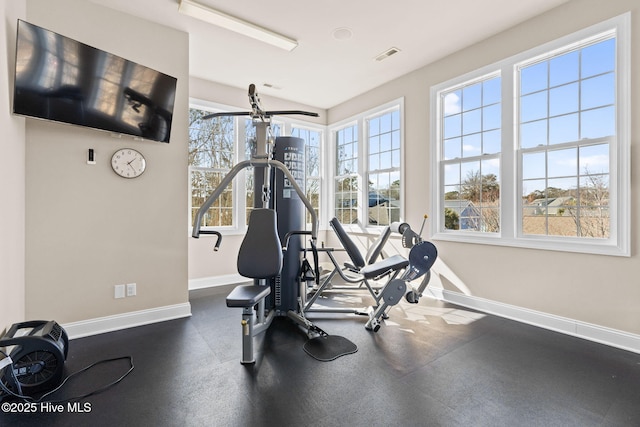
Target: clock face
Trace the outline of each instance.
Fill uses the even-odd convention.
[[[143,155],[135,149],[125,148],[117,151],[112,155],[111,165],[114,171],[120,176],[126,178],[135,178],[141,175],[145,171],[146,165],[146,161]]]

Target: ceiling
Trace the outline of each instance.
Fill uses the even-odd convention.
[[[90,0],[98,4],[190,33],[190,75],[244,89],[254,82],[260,94],[266,94],[324,109],[330,108],[356,96],[562,4],[569,0],[397,0],[393,2],[382,0],[275,0],[263,1],[231,0],[195,0],[200,3],[299,41],[298,46],[290,52],[178,13],[178,0]],[[375,57],[392,47],[399,49],[399,53],[377,62]],[[334,37],[334,30],[344,28],[350,29],[351,38]]]

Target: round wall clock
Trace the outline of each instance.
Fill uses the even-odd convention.
[[[124,148],[117,151],[112,155],[111,166],[115,173],[124,178],[134,178],[138,177],[144,173],[146,166],[146,161],[142,153],[134,149],[128,148]]]

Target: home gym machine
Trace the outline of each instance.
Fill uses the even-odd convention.
[[[321,247],[316,250],[325,253],[333,263],[333,270],[318,283],[310,285],[302,299],[305,313],[327,312],[332,313],[348,313],[370,316],[364,328],[378,332],[382,318],[388,318],[388,309],[399,303],[403,295],[408,303],[417,304],[430,280],[430,269],[437,258],[437,248],[430,242],[424,241],[421,236],[427,217],[425,214],[419,234],[415,233],[407,223],[395,222],[383,228],[379,237],[371,247],[364,258],[336,217],[329,222],[349,259],[342,267],[333,255],[336,249]],[[350,291],[367,289],[374,302],[372,306],[361,308],[333,307],[320,306],[316,303],[325,291]],[[409,249],[409,260],[398,254],[379,260],[383,247],[392,233],[400,234],[403,247]],[[348,286],[333,286],[332,281],[337,274]],[[387,281],[380,287],[375,288],[369,281],[376,281],[388,277]],[[424,276],[419,286],[415,288],[409,283]]]
[[[202,118],[207,119],[223,116],[250,116],[256,131],[256,146],[252,153],[251,159],[243,161],[234,166],[200,208],[195,218],[192,237],[198,238],[200,234],[215,234],[217,238],[216,247],[220,244],[222,236],[218,231],[201,230],[202,221],[208,210],[240,171],[250,167],[254,167],[254,208],[250,216],[247,232],[239,250],[237,266],[239,274],[254,279],[254,284],[238,286],[227,296],[226,306],[242,308],[242,363],[254,363],[253,337],[266,330],[275,316],[287,316],[306,331],[308,338],[328,335],[305,318],[301,305],[298,278],[303,247],[301,235],[310,235],[310,244],[313,249],[316,245],[318,225],[317,215],[304,192],[305,163],[304,140],[293,137],[272,137],[270,123],[273,115],[298,115],[317,116],[316,113],[296,110],[276,111],[263,111],[255,86],[251,83],[248,94],[252,110],[248,112],[214,113]],[[304,207],[311,217],[311,231],[304,231]]]
[[[199,209],[194,220],[192,237],[199,238],[200,234],[212,234],[217,236],[214,251],[220,246],[222,235],[217,231],[201,229],[202,222],[209,209],[239,172],[250,167],[254,168],[254,208],[250,215],[247,231],[239,250],[237,262],[238,273],[254,280],[252,285],[237,286],[226,298],[227,307],[242,308],[241,332],[242,336],[242,364],[255,363],[253,338],[268,329],[275,317],[289,317],[310,337],[304,347],[305,351],[316,359],[326,361],[357,351],[357,346],[344,338],[328,334],[312,323],[305,314],[309,307],[305,306],[307,283],[299,278],[307,249],[301,240],[303,235],[310,236],[309,244],[313,255],[316,285],[320,279],[317,246],[318,221],[316,212],[304,193],[305,164],[304,140],[293,137],[272,137],[270,124],[273,115],[297,115],[317,116],[317,114],[298,110],[266,111],[262,109],[255,85],[251,84],[248,92],[251,108],[251,112],[212,113],[202,119],[224,116],[249,116],[256,130],[256,146],[249,160],[242,161],[232,168]],[[403,234],[403,242],[412,243],[408,260],[393,258],[392,269],[396,274],[385,287],[375,305],[369,308],[366,328],[377,332],[388,308],[398,303],[407,290],[407,283],[427,274],[438,254],[432,243],[422,241],[405,224],[397,226],[397,232]],[[361,270],[366,280],[386,275],[390,261],[384,260]],[[311,231],[305,231],[304,207],[311,217]],[[416,292],[412,290],[405,296],[409,302],[417,302]]]
[[[415,233],[407,223],[391,223],[391,230],[402,235],[402,244],[404,248],[409,248],[409,264],[400,277],[391,279],[384,289],[381,295],[382,302],[376,307],[370,307],[368,313],[370,318],[364,327],[377,333],[380,327],[381,319],[386,317],[388,309],[399,302],[403,295],[408,303],[417,304],[428,284],[431,276],[431,269],[437,258],[437,249],[433,243],[423,240],[421,236],[427,217],[425,214],[419,234]],[[424,278],[416,289],[409,284],[420,277]]]

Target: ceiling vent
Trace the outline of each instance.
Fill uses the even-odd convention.
[[[376,62],[377,61],[381,61],[401,51],[400,50],[400,49],[393,47],[375,57]]]

